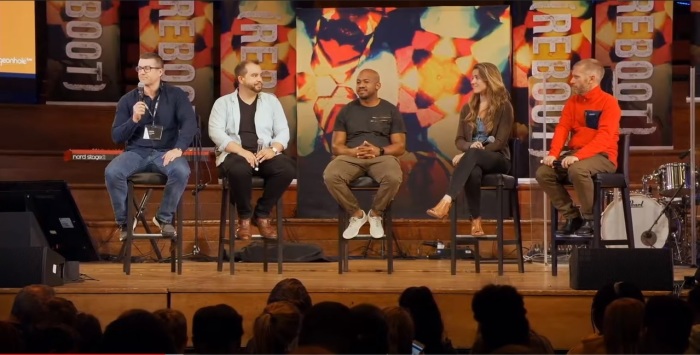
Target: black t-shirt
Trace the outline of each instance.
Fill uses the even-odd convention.
[[[258,138],[255,125],[255,116],[257,105],[257,97],[250,105],[246,103],[237,95],[240,108],[240,116],[239,135],[241,139],[241,146],[245,149],[252,152],[257,152],[257,142]]]
[[[334,131],[346,132],[347,136],[346,143],[346,147],[353,148],[360,146],[365,140],[378,147],[384,147],[391,144],[390,134],[406,132],[404,120],[397,107],[387,101],[380,99],[380,103],[376,106],[372,107],[363,106],[358,100],[354,100],[343,107],[336,118],[334,127]]]

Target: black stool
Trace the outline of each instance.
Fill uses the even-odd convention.
[[[159,173],[137,173],[127,178],[127,184],[128,188],[127,197],[127,234],[123,246],[124,251],[123,270],[127,275],[130,275],[131,267],[132,245],[133,241],[139,239],[148,239],[160,260],[160,252],[154,239],[170,239],[170,250],[171,272],[175,272],[177,262],[177,275],[182,273],[183,245],[182,228],[183,230],[182,216],[182,197],[179,199],[176,212],[173,221],[176,226],[176,234],[172,237],[165,237],[159,233],[151,233],[143,213],[154,187],[164,187],[167,182],[167,176]],[[142,185],[148,188],[142,199],[140,204],[136,204],[134,188],[137,185]],[[134,233],[135,224],[137,219],[141,221],[147,233]],[[133,200],[133,204],[129,202]]]
[[[393,235],[392,226],[392,201],[383,213],[382,220],[384,231],[384,237],[375,239],[371,235],[361,234],[350,240],[381,240],[387,244],[387,274],[393,273],[393,243],[397,242]],[[338,256],[338,273],[348,272],[349,255],[348,244],[348,239],[343,238],[342,234],[349,223],[349,217],[347,212],[338,204],[338,237],[339,241]],[[380,185],[369,176],[362,176],[349,183],[350,191],[377,191]]]
[[[235,202],[230,200],[228,180],[224,177],[222,180],[222,204],[220,220],[219,247],[217,262],[217,271],[223,271],[224,246],[227,241],[229,245],[229,262],[230,274],[234,275],[234,256],[236,233],[236,222],[237,212]],[[277,243],[277,266],[278,274],[282,274],[283,266],[283,202],[281,196],[276,203],[276,217],[277,239],[273,240],[266,238],[261,238],[263,241],[263,268],[264,272],[268,272],[268,243]],[[255,190],[263,190],[265,182],[263,178],[254,176],[252,179],[252,188]],[[226,239],[227,210],[229,219],[229,235]]]
[[[592,236],[579,237],[557,235],[558,223],[558,210],[551,204],[551,239],[552,275],[557,277],[558,257],[558,246],[569,245],[575,248],[583,246],[596,248],[610,246],[626,246],[634,249],[634,235],[632,222],[629,183],[630,134],[619,134],[617,171],[613,173],[600,173],[593,176],[594,188],[593,215],[594,213],[594,232]],[[626,239],[618,240],[602,240],[601,233],[602,205],[605,200],[605,189],[621,188]],[[568,180],[565,185],[572,185]]]
[[[479,274],[481,261],[479,243],[483,241],[496,241],[497,245],[498,271],[499,276],[503,274],[503,263],[517,263],[519,272],[524,274],[524,264],[522,252],[522,240],[517,177],[505,174],[486,174],[482,176],[481,190],[496,190],[496,199],[498,204],[497,231],[496,235],[486,235],[482,236],[462,235],[457,235],[457,204],[453,203],[450,212],[451,259],[451,274],[456,276],[456,263],[457,245],[472,245],[474,249],[475,271]],[[509,139],[511,155],[511,172],[515,172],[517,167],[517,159],[519,144],[519,139]],[[503,240],[504,218],[513,219],[515,235],[515,240]],[[516,245],[517,260],[504,260],[504,245]],[[510,198],[504,198],[504,191],[508,193]],[[504,215],[504,210],[510,210],[508,216]]]

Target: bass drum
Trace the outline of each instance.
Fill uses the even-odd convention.
[[[651,230],[655,234],[655,238],[643,240],[642,233],[648,230],[663,210],[663,205],[652,198],[638,193],[630,193],[633,232],[636,248],[663,248],[669,236],[669,220],[666,214],[662,215]],[[605,208],[601,220],[601,240],[622,240],[626,239],[623,204],[621,199],[616,199]],[[624,246],[608,246],[611,247],[626,247]]]

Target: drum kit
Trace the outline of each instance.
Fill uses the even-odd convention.
[[[643,187],[642,191],[634,191],[630,193],[633,228],[636,248],[671,248],[673,256],[674,263],[680,265],[693,265],[694,261],[691,255],[691,222],[690,217],[691,203],[696,203],[696,199],[691,197],[691,187],[690,166],[685,163],[668,163],[661,166],[652,173],[643,177],[642,182]],[[625,239],[623,206],[621,200],[613,191],[606,196],[606,206],[602,216],[601,227],[601,239],[606,240]],[[655,198],[651,185],[656,182],[657,193]],[[698,173],[696,170],[696,189],[698,185]]]

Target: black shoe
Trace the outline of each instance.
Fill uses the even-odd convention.
[[[127,238],[127,226],[125,223],[124,225],[120,225],[118,226],[120,235],[119,240],[121,242],[125,241]]]
[[[561,225],[557,231],[557,234],[566,235],[571,235],[581,227],[584,221],[581,217],[575,217],[577,218],[566,219],[566,222],[562,225]]]
[[[593,221],[591,220],[584,220],[584,222],[581,226],[581,227],[577,229],[574,233],[575,235],[580,236],[592,236],[594,231],[593,226]]]

